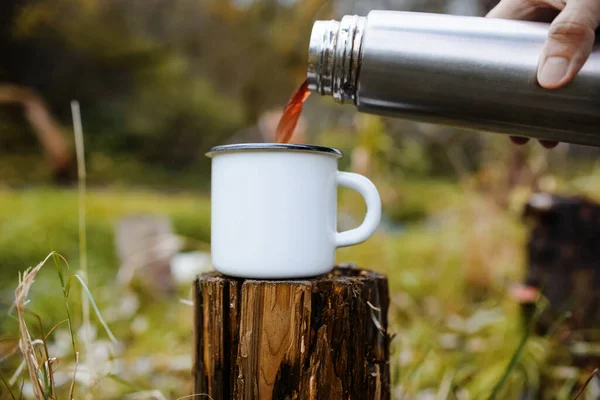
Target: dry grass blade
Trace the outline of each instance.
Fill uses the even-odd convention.
[[[20,335],[19,346],[25,362],[32,384],[34,394],[37,399],[44,399],[48,397],[44,390],[43,383],[40,379],[41,376],[46,380],[48,379],[47,370],[40,363],[38,359],[38,354],[35,348],[35,344],[28,327],[25,319],[27,299],[36,276],[48,259],[54,255],[53,251],[41,262],[34,268],[29,268],[21,274],[19,274],[19,282],[15,292],[15,299],[14,308],[16,309]]]
[[[68,296],[71,280],[73,278],[79,281],[82,287],[82,292],[93,308],[100,322],[113,343],[117,341],[100,312],[90,291],[82,278],[77,275],[69,276],[66,281],[61,268],[57,264],[57,269],[61,282],[67,315],[66,319],[53,326],[49,333],[44,335],[41,318],[27,309],[28,296],[37,274],[49,259],[53,256],[56,262],[59,258],[66,262],[63,257],[52,251],[45,259],[34,268],[29,268],[19,276],[19,283],[15,291],[15,301],[13,306],[17,313],[17,318],[19,325],[19,347],[24,359],[23,364],[12,377],[9,384],[13,385],[21,371],[26,367],[32,384],[34,395],[37,399],[55,398],[54,367],[57,363],[57,359],[49,357],[45,341],[51,332],[62,323],[68,322],[74,354],[75,368],[69,392],[69,399],[73,399],[76,373],[79,361],[79,354],[76,350],[72,330],[70,314],[68,306]],[[38,322],[42,339],[34,339],[25,319],[26,313],[34,316]],[[38,350],[39,346],[43,350]]]
[[[23,379],[21,382],[20,389],[20,391],[19,400],[21,400],[23,396],[23,389],[25,382]]]
[[[16,400],[16,398],[13,393],[8,382],[6,380],[2,374],[0,374],[0,378],[8,391],[9,394],[13,400]]]
[[[64,319],[53,326],[48,333],[44,336],[44,340],[47,340],[48,338],[55,329],[62,324],[69,321],[68,319]]]
[[[381,312],[381,308],[375,306],[369,301],[367,301],[367,305],[373,310],[379,312]]]
[[[87,276],[88,271],[87,266],[87,256],[86,225],[86,210],[85,205],[86,183],[86,175],[84,146],[82,122],[79,103],[76,101],[72,101],[71,106],[74,130],[76,149],[78,177],[79,201],[79,234],[80,256],[81,268]]]
[[[594,377],[600,379],[600,371],[597,367],[587,379],[583,386],[581,388],[577,393],[573,399],[574,400],[576,400],[583,394],[587,387]]]
[[[142,391],[130,394],[126,398],[130,400],[167,400],[163,393],[158,390],[150,390],[146,391]],[[180,400],[200,398],[206,398],[210,400],[214,400],[209,394],[202,393],[198,394],[192,394],[177,398],[176,400]]]
[[[378,318],[373,310],[370,310],[370,316],[372,321],[380,333],[384,336],[385,336],[386,332],[384,328],[378,319]]]
[[[71,385],[69,391],[69,400],[71,400],[73,399],[75,383],[76,379],[76,375],[78,366],[79,358],[79,354],[77,351],[75,354],[75,367],[73,373],[73,377],[71,383]]]
[[[58,360],[55,358],[49,358],[44,364],[46,369],[48,372],[47,377],[48,375],[48,380],[47,385],[46,392],[49,392],[52,399],[56,399],[55,387],[54,372],[53,365],[57,364]]]
[[[86,217],[86,177],[85,154],[82,121],[81,116],[80,105],[78,101],[72,100],[71,105],[76,151],[78,179],[78,211],[79,233],[79,248],[80,266],[82,274],[86,281],[88,280]],[[83,339],[84,349],[89,350],[92,327],[91,329],[90,315],[89,292],[86,287],[81,293],[81,300],[83,319]],[[86,296],[86,290],[88,295]]]
[[[11,386],[15,384],[18,378],[19,377],[26,366],[26,364],[25,359],[23,359],[11,377],[9,381],[9,383]]]
[[[194,306],[194,304],[192,300],[184,299],[179,299],[179,303],[185,305],[192,307]]]
[[[210,400],[215,400],[208,394],[201,393],[199,394],[193,394],[181,397],[180,397],[176,400],[192,399],[200,397],[201,398],[207,398]]]

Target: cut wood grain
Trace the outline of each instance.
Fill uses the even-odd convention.
[[[385,399],[390,397],[389,374],[389,336],[386,331],[389,300],[387,278],[381,274],[353,268],[338,267],[329,275],[302,281],[265,281],[232,279],[215,273],[201,275],[195,283],[195,393],[207,395],[214,399]]]

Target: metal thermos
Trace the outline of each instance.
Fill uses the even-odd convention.
[[[600,146],[600,47],[596,45],[590,57],[575,79],[563,88],[551,90],[541,88],[536,79],[540,54],[546,39],[549,25],[544,23],[408,12],[372,11],[367,17],[345,16],[339,21],[318,21],[314,24],[309,49],[308,85],[310,91],[331,96],[340,103],[353,103],[362,112],[457,126],[473,129],[573,143]]]

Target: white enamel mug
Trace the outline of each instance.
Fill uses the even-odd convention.
[[[214,147],[207,155],[212,158],[211,209],[211,249],[213,267],[223,274],[242,278],[275,279],[308,278],[330,272],[334,268],[336,248],[358,244],[366,240],[375,232],[381,217],[381,202],[379,194],[373,183],[361,175],[338,171],[338,159],[343,155],[340,151],[326,147],[291,144],[236,144]],[[367,207],[366,217],[358,228],[343,232],[337,233],[337,185],[355,189],[363,196]]]

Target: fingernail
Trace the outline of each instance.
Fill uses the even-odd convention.
[[[521,145],[527,143],[529,140],[529,138],[523,137],[514,136],[510,136],[511,141],[516,144]]]
[[[559,142],[555,141],[543,140],[539,140],[540,144],[547,149],[551,149],[557,146],[558,146]]]
[[[563,79],[567,73],[569,65],[569,59],[562,57],[554,56],[546,59],[540,70],[538,74],[538,81],[542,87],[553,87],[559,84]]]

